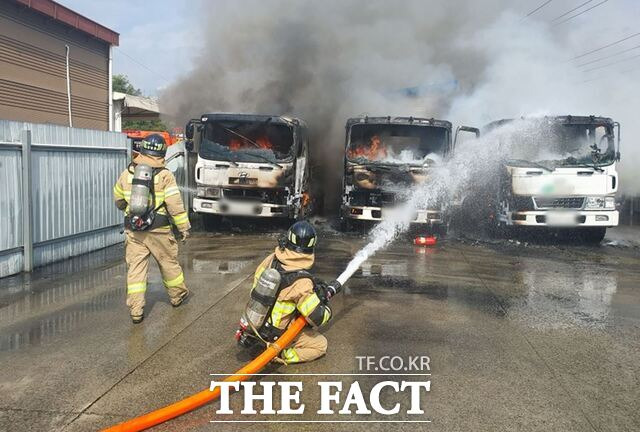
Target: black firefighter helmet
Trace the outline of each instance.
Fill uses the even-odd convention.
[[[165,158],[167,146],[165,140],[162,135],[158,134],[151,134],[146,137],[140,142],[140,153],[147,155],[160,157]]]
[[[300,221],[293,224],[288,230],[286,236],[284,247],[297,252],[308,254],[313,254],[317,241],[317,236],[316,231],[312,224],[306,221]]]

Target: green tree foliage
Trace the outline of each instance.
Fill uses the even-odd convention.
[[[137,130],[160,131],[167,131],[168,127],[159,119],[153,120],[128,120],[123,122],[122,127],[123,130],[130,129]]]
[[[112,87],[113,91],[119,92],[131,95],[138,96],[142,96],[142,91],[139,89],[134,87],[132,83],[131,83],[126,75],[121,74],[117,74],[112,76]]]

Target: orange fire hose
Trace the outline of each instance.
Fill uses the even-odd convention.
[[[144,430],[191,411],[205,404],[218,398],[220,394],[220,387],[216,387],[213,391],[206,389],[182,400],[144,415],[129,420],[103,430],[103,432],[135,432]],[[275,343],[271,344],[257,357],[234,374],[224,379],[225,382],[245,381],[253,374],[257,373],[261,370],[275,357],[279,354],[282,349],[286,348],[306,325],[305,317],[300,316],[293,321],[282,335]]]

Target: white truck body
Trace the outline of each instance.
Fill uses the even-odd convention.
[[[615,194],[617,190],[617,178],[616,163],[601,167],[602,171],[584,167],[578,168],[558,168],[550,172],[540,169],[507,166],[507,170],[512,180],[512,194],[521,197],[531,197],[531,209],[524,210],[509,207],[509,202],[505,200],[501,202],[498,218],[503,223],[507,225],[563,227],[610,227],[618,225],[618,212],[615,207]]]
[[[518,142],[510,150],[512,154],[502,155],[504,158],[499,190],[495,199],[494,221],[498,226],[525,227],[546,227],[578,230],[594,241],[600,241],[604,236],[606,228],[618,225],[618,213],[615,202],[615,197],[619,184],[616,166],[619,159],[619,125],[608,118],[598,117],[559,116],[527,120],[526,127],[530,129],[510,139]],[[491,130],[512,120],[502,120],[488,125],[484,130]],[[516,156],[516,152],[524,152],[529,159],[508,159]]]

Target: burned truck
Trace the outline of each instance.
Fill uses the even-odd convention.
[[[607,228],[618,225],[618,214],[615,201],[615,194],[619,186],[616,164],[619,160],[620,125],[609,118],[592,116],[559,116],[540,118],[496,121],[483,127],[483,135],[499,128],[518,122],[508,134],[495,134],[497,140],[504,140],[497,147],[504,158],[496,184],[496,193],[486,201],[494,207],[490,216],[493,232],[501,235],[510,230],[527,228],[542,233],[564,233],[589,242],[599,243],[604,237]]]
[[[341,229],[352,230],[355,224],[364,224],[385,219],[393,209],[407,197],[407,193],[411,186],[426,181],[432,168],[447,158],[452,150],[451,123],[447,121],[423,118],[405,117],[359,117],[349,119],[346,124],[346,149],[344,163],[343,190],[340,214]],[[442,234],[446,229],[440,207],[435,204],[433,208],[417,209],[412,224],[414,228],[430,234]]]
[[[252,217],[298,219],[306,216],[310,210],[309,181],[309,149],[307,127],[304,121],[296,118],[277,116],[246,114],[213,113],[202,115],[200,119],[191,120],[185,128],[190,150],[198,155],[193,168],[193,183],[196,191],[192,201],[193,211],[202,214],[205,227],[214,229],[221,217]]]

